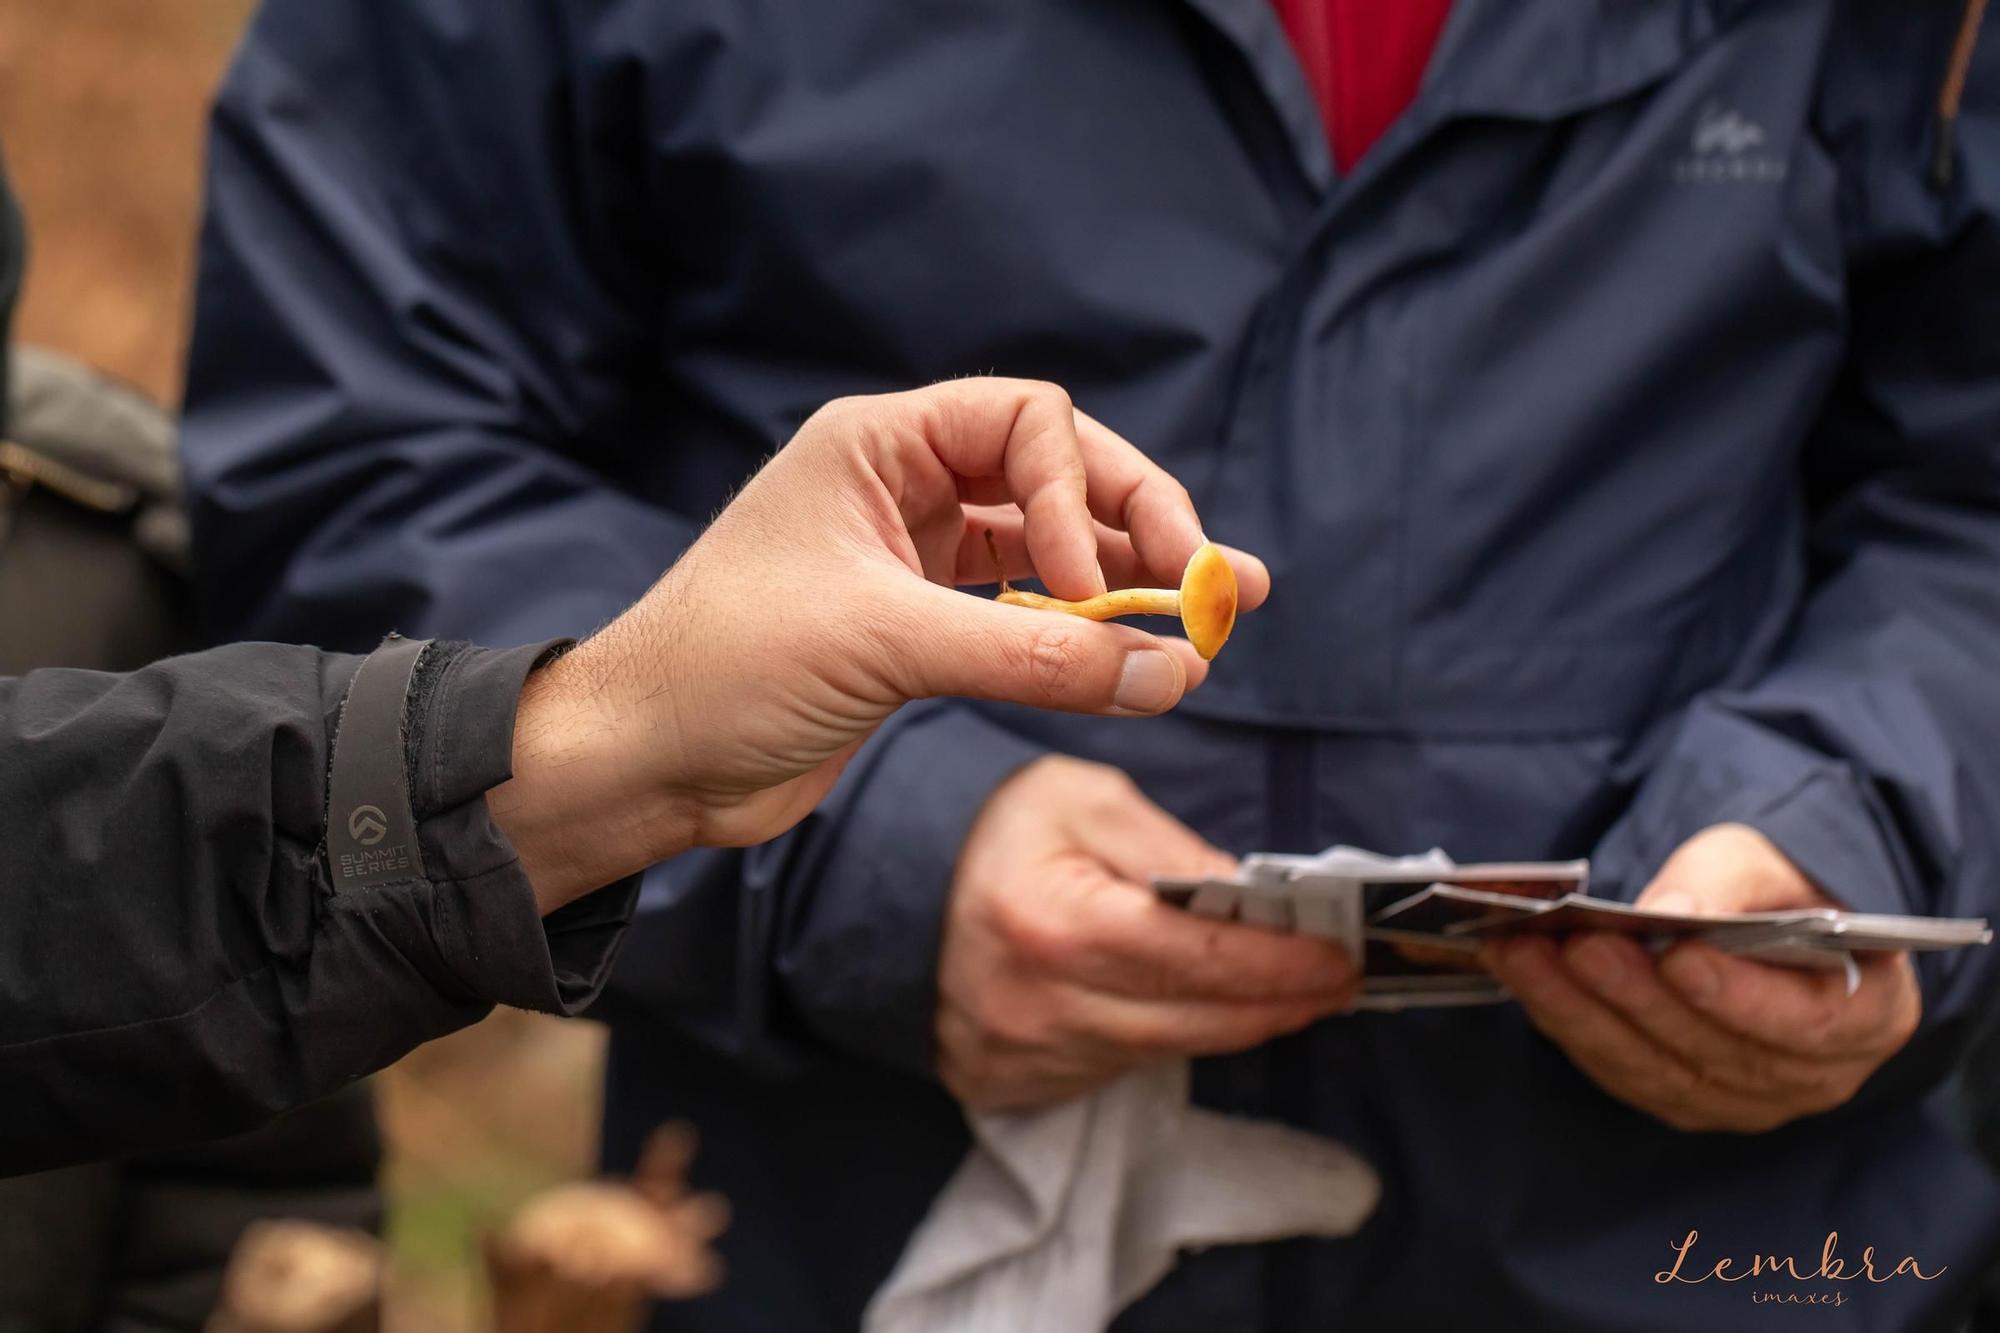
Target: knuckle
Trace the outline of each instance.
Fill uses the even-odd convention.
[[[1297,1004],[1274,1010],[1259,1026],[1258,1041],[1264,1041],[1295,1032],[1308,1026],[1318,1019],[1321,1010],[1315,1005]]]
[[[1136,1017],[1127,1021],[1116,1035],[1118,1044],[1132,1051],[1151,1056],[1166,1054],[1179,1051],[1185,1040],[1173,1025],[1151,1017]]]
[[[1142,792],[1135,780],[1123,770],[1109,765],[1090,764],[1084,778],[1083,796],[1085,809],[1100,820],[1120,818],[1136,800],[1142,799]]]
[[[893,704],[922,693],[932,664],[921,653],[910,651],[910,645],[925,643],[930,627],[917,608],[901,605],[883,597],[872,600],[866,614],[853,614],[842,598],[835,598],[785,627],[802,659],[822,663],[826,676],[852,695],[879,704]]]
[[[1293,948],[1297,945],[1313,945],[1319,942],[1293,937],[1281,937],[1274,942],[1287,946],[1283,951],[1273,951],[1260,969],[1277,993],[1301,996],[1318,993],[1332,994],[1344,991],[1355,982],[1354,970],[1344,951],[1334,947]]]
[[[1182,974],[1179,970],[1157,963],[1134,959],[1126,961],[1121,991],[1140,999],[1162,1000],[1172,998],[1182,993],[1195,978]]]
[[[969,1105],[975,1104],[980,1080],[957,1059],[940,1059],[937,1070],[940,1081],[956,1100]]]
[[[1012,942],[1018,961],[1035,972],[1060,976],[1074,972],[1086,946],[1075,930],[1066,924],[1036,918],[1029,922],[1016,926]]]
[[[1020,1002],[1020,996],[998,989],[987,991],[974,1002],[972,1017],[982,1039],[988,1043],[1010,1046],[1033,1046],[1041,1035],[1041,1027],[1029,1007]]]
[[[1788,862],[1777,856],[1758,857],[1750,874],[1756,891],[1762,899],[1775,901],[1793,896],[1800,886],[1799,872]]]
[[[1792,1096],[1811,1096],[1827,1084],[1829,1074],[1815,1063],[1792,1056],[1772,1054],[1756,1066],[1757,1079],[1746,1084],[1748,1088]]]
[[[1773,1054],[1753,1050],[1744,1052],[1740,1057],[1740,1079],[1749,1086],[1760,1088],[1772,1087],[1787,1081],[1788,1067],[1782,1065]]]
[[[1194,508],[1193,497],[1186,485],[1169,474],[1162,473],[1162,482],[1166,497],[1173,507],[1190,510]]]
[[[1254,968],[1254,976],[1243,979],[1245,994],[1270,1000],[1275,1003],[1299,1000],[1316,990],[1330,990],[1337,986],[1342,978],[1329,976],[1327,971],[1289,953],[1267,953],[1246,951],[1241,957]],[[1218,962],[1212,950],[1198,956],[1204,967],[1200,974],[1202,980],[1225,984],[1238,980]]]
[[[1692,1103],[1701,1091],[1701,1081],[1693,1070],[1677,1062],[1661,1064],[1640,1075],[1642,1089],[1649,1099],[1659,1102]]]
[[[1067,413],[1073,411],[1073,400],[1066,389],[1052,381],[1033,380],[1026,382],[1026,394],[1033,405],[1042,410],[1052,413]]]
[[[846,395],[829,400],[808,416],[798,432],[801,436],[809,430],[819,431],[831,428],[836,429],[852,424],[864,409],[864,399],[855,395]]]
[[[1077,761],[1077,775],[1092,794],[1100,798],[1123,796],[1137,789],[1130,776],[1118,766],[1091,761]]]
[[[1839,1009],[1832,1005],[1819,1005],[1809,1014],[1801,1027],[1801,1037],[1812,1048],[1821,1049],[1834,1045],[1839,1037],[1842,1023],[1842,1015]]]
[[[1084,668],[1086,656],[1077,633],[1067,626],[1052,625],[1038,628],[1023,648],[1023,667],[1036,692],[1044,699],[1057,700],[1067,695],[1074,687]]]
[[[939,1078],[954,1098],[963,1104],[976,1110],[997,1109],[1002,1099],[1002,1084],[983,1067],[969,1065],[956,1061],[940,1066]]]
[[[1272,1006],[1254,1008],[1228,1018],[1204,1023],[1191,1032],[1184,1024],[1169,1020],[1157,1023],[1139,1050],[1151,1057],[1188,1054],[1227,1054],[1253,1049],[1302,1025],[1287,1013],[1280,1013]]]
[[[1017,965],[1037,973],[1060,973],[1068,970],[1079,952],[1080,944],[1073,928],[1062,919],[1006,898],[999,898],[993,907],[993,927],[1004,948]]]

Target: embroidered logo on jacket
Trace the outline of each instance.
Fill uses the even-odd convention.
[[[1716,184],[1735,182],[1774,183],[1785,179],[1786,160],[1759,150],[1768,138],[1764,128],[1734,109],[1712,101],[1700,107],[1691,136],[1690,153],[1673,160],[1672,173],[1677,183]]]

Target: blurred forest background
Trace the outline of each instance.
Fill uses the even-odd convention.
[[[213,90],[253,5],[250,0],[0,0],[0,148],[27,218],[31,251],[16,338],[66,351],[168,403],[178,403],[189,317],[205,116]],[[459,1333],[485,1326],[475,1266],[479,1233],[535,1189],[594,1170],[602,1036],[593,1026],[503,1011],[478,1027],[423,1048],[374,1081],[391,1155],[388,1173],[395,1272],[390,1311],[398,1333]]]

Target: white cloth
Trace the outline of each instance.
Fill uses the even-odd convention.
[[[866,1333],[1063,1333],[1098,1330],[1168,1273],[1181,1249],[1301,1236],[1344,1237],[1366,1220],[1379,1196],[1379,1180],[1363,1161],[1335,1142],[1277,1124],[1228,1116],[1189,1105],[1189,1066],[1176,1062],[1130,1074],[1091,1096],[1041,1111],[973,1117],[974,1147],[934,1204],[865,1314]]]

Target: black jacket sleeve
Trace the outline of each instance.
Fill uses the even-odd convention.
[[[417,842],[416,872],[376,884],[337,884],[326,853],[329,771],[339,728],[366,721],[341,714],[363,658],[275,644],[242,644],[168,660],[126,676],[58,669],[0,681],[0,1175],[237,1130],[362,1077],[426,1040],[481,1018],[495,1002],[564,1013],[578,1010],[600,988],[636,893],[635,880],[598,892],[542,920],[513,851],[487,813],[485,793],[510,775],[514,713],[522,681],[552,646],[495,651],[439,642],[423,650],[405,690],[390,700]]]

